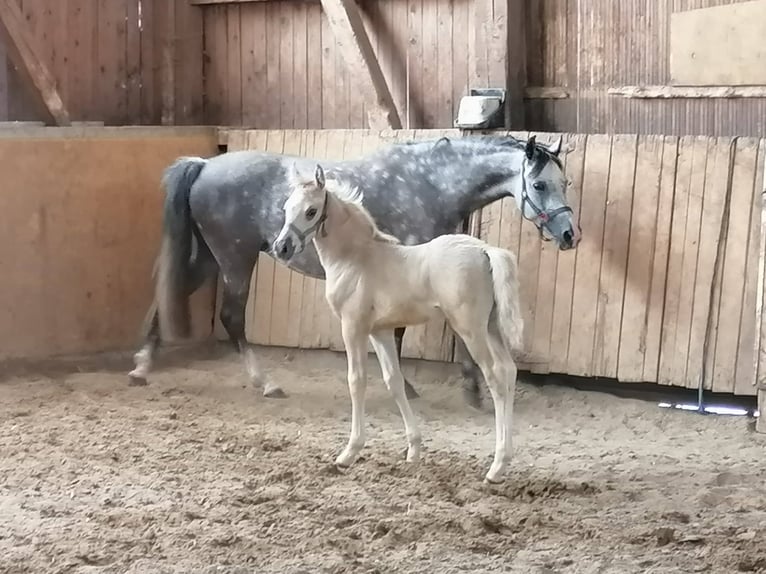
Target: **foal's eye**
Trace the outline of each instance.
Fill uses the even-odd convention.
[[[545,189],[545,185],[544,183],[539,181],[535,181],[533,184],[533,188],[538,191],[542,191]]]
[[[317,211],[318,210],[314,207],[309,207],[311,208],[308,208],[305,214],[306,218],[310,220],[311,219],[316,215]]]

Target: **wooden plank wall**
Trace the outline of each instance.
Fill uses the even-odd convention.
[[[315,1],[276,1],[236,3],[204,6],[206,122],[217,125],[256,127],[262,129],[321,128],[367,128],[364,103],[355,87],[355,79],[348,75],[343,59],[319,3]],[[498,60],[487,47],[488,38],[476,33],[477,19],[487,19],[481,8],[486,2],[469,0],[377,0],[361,2],[367,30],[405,127],[414,128],[451,128],[460,98],[467,93],[468,86],[504,85],[504,59]],[[493,13],[500,17],[503,6],[498,1]]]
[[[17,0],[23,11],[28,26],[43,60],[50,68],[62,97],[74,121],[101,121],[107,125],[158,124],[162,122],[163,108],[172,107],[172,124],[202,124],[202,11],[183,0]],[[17,79],[15,69],[6,59],[4,46],[0,45],[0,121],[39,120],[36,111],[30,108],[28,95]]]
[[[0,265],[5,270],[0,288],[0,359],[19,358],[28,359],[45,358],[57,355],[137,348],[140,343],[140,328],[153,297],[152,269],[160,241],[163,194],[159,186],[162,172],[179,155],[213,156],[217,151],[217,130],[204,128],[25,128],[0,130],[0,169],[4,175],[0,206],[5,220],[14,223],[0,226]],[[195,338],[206,338],[211,331],[215,292],[213,284],[193,296],[193,321]]]
[[[766,141],[750,138],[562,134],[574,149],[565,158],[572,204],[582,225],[583,240],[576,251],[559,252],[553,244],[540,241],[536,228],[521,219],[513,199],[506,199],[485,208],[478,216],[478,237],[510,249],[518,255],[526,327],[523,366],[533,371],[610,378],[628,382],[650,382],[694,388],[704,373],[705,389],[754,396],[757,283],[761,201]],[[258,344],[342,350],[337,319],[331,316],[324,301],[322,283],[296,274],[262,254],[251,289],[247,337]],[[382,133],[365,130],[230,130],[229,149],[256,149],[326,158],[353,158],[383,145],[412,138],[436,138],[449,131],[423,130]],[[406,333],[404,356],[438,360],[452,359],[452,335],[440,320]],[[543,141],[552,141],[558,134],[533,132]],[[525,138],[527,131],[513,134]]]
[[[526,106],[527,127],[542,130],[582,133],[632,133],[671,135],[762,136],[766,131],[766,98],[680,99],[628,99],[607,93],[608,88],[630,85],[671,85],[670,64],[670,18],[673,13],[700,8],[737,3],[746,0],[632,0],[527,0],[527,69],[529,86],[543,87],[567,94],[566,98],[528,100]]]

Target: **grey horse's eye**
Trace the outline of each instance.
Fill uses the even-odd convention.
[[[545,185],[544,183],[539,181],[535,181],[533,184],[533,188],[538,191],[542,191],[545,189]]]
[[[316,215],[317,211],[316,207],[311,207],[306,210],[306,211],[305,215],[308,220],[311,220]]]

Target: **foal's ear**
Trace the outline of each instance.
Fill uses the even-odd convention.
[[[548,151],[554,156],[558,156],[561,150],[562,143],[563,137],[559,136],[558,140],[549,146],[548,147]]]
[[[320,164],[317,164],[315,174],[315,180],[317,185],[319,189],[324,189],[326,181],[325,180],[325,176],[324,171]]]
[[[292,161],[288,170],[288,180],[291,184],[296,185],[299,181],[299,174],[297,168],[296,162]]]
[[[535,150],[536,142],[536,136],[533,135],[527,140],[525,148],[525,153],[528,160],[532,160],[534,156],[536,149]]]

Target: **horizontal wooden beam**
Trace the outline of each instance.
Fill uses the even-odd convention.
[[[209,5],[232,4],[246,3],[275,1],[273,0],[190,0],[190,5],[202,5],[200,6]]]
[[[566,99],[570,97],[570,91],[568,88],[543,86],[527,86],[524,91],[524,98],[529,100],[530,99]]]
[[[766,98],[766,86],[706,86],[702,87],[682,86],[623,86],[608,89],[608,93],[626,98],[657,99],[671,99],[675,98],[688,99],[733,98]]]
[[[18,71],[21,79],[26,86],[40,111],[47,116],[46,120],[60,126],[66,126],[70,124],[69,114],[56,88],[54,78],[36,51],[34,42],[26,25],[26,21],[17,3],[13,0],[0,0],[0,41],[4,42],[8,58]]]

